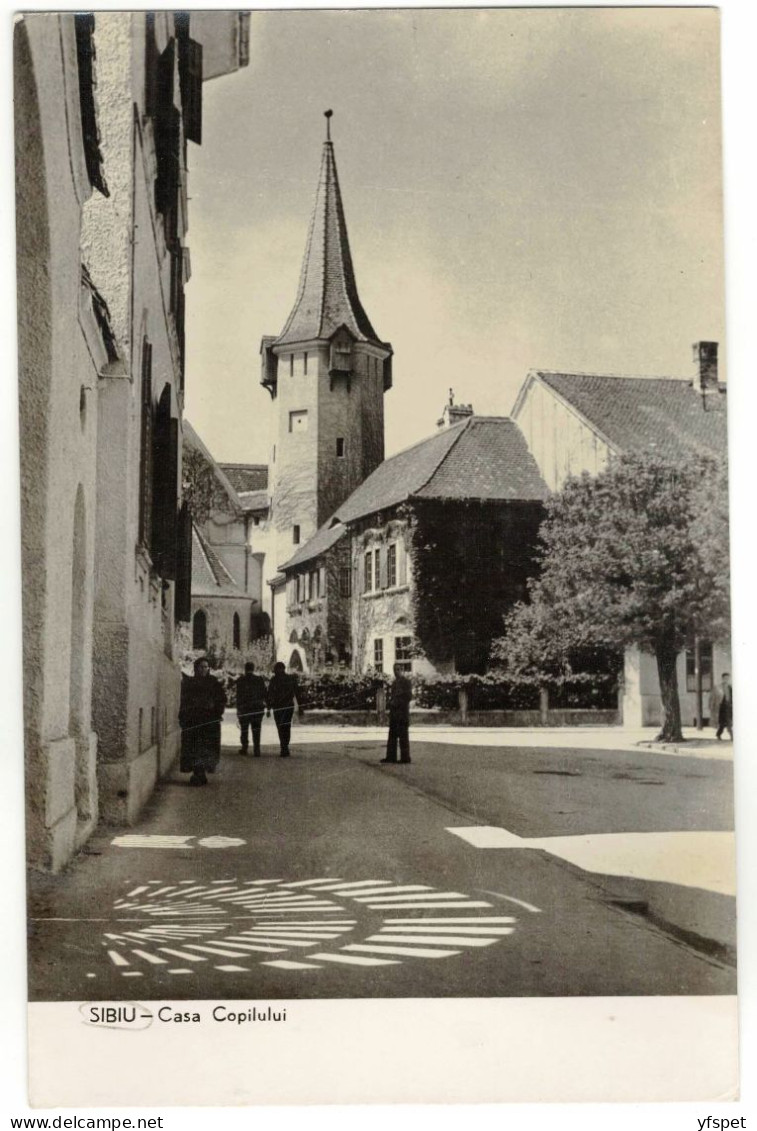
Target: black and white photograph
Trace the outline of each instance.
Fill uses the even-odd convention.
[[[746,682],[732,649],[720,13],[712,7],[35,11],[15,16],[13,54],[30,1101],[33,1105],[730,1101],[739,1098],[734,767]],[[409,1045],[386,1072],[386,1042]]]

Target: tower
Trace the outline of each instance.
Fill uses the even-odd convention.
[[[275,533],[277,566],[293,554],[384,459],[383,393],[391,387],[391,345],[379,339],[361,304],[357,290],[330,131],[331,110],[326,112],[327,126],[314,207],[294,306],[279,336],[264,338],[261,345],[262,368],[261,383],[268,389],[276,405],[275,445],[271,454],[272,526]]]

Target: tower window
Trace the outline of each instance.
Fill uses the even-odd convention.
[[[345,441],[343,437],[337,437],[336,442],[336,456],[339,458],[343,458],[345,454]]]
[[[304,351],[303,356],[303,374],[307,376],[308,370],[308,353]]]
[[[289,433],[299,433],[307,431],[308,427],[308,415],[307,410],[297,410],[289,413]]]
[[[294,377],[294,354],[290,354],[289,359],[290,377]]]
[[[295,545],[300,543],[300,525],[296,523],[293,527],[292,540]]]

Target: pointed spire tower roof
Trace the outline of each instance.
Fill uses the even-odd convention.
[[[297,295],[294,306],[282,331],[273,344],[277,346],[316,339],[330,339],[340,326],[346,326],[357,340],[381,343],[367,316],[358,296],[330,129],[331,110],[325,112],[327,123],[327,136],[324,143],[315,203],[310,225]]]

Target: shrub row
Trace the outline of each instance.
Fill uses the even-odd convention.
[[[485,675],[413,676],[414,706],[423,709],[458,711],[460,703],[460,690],[467,690],[468,711],[506,710],[538,710],[540,701],[539,687],[532,683],[518,683],[491,673]],[[298,700],[303,710],[375,711],[378,687],[389,684],[391,677],[384,673],[367,673],[359,676],[348,672],[336,671],[298,676]],[[608,675],[589,678],[581,677],[548,685],[550,708],[611,709],[617,705],[616,681]],[[241,674],[241,670],[224,667],[210,671],[224,686],[229,707],[234,707],[236,702],[236,681]],[[272,673],[260,670],[259,674],[268,680]],[[186,674],[192,673],[189,665]]]

